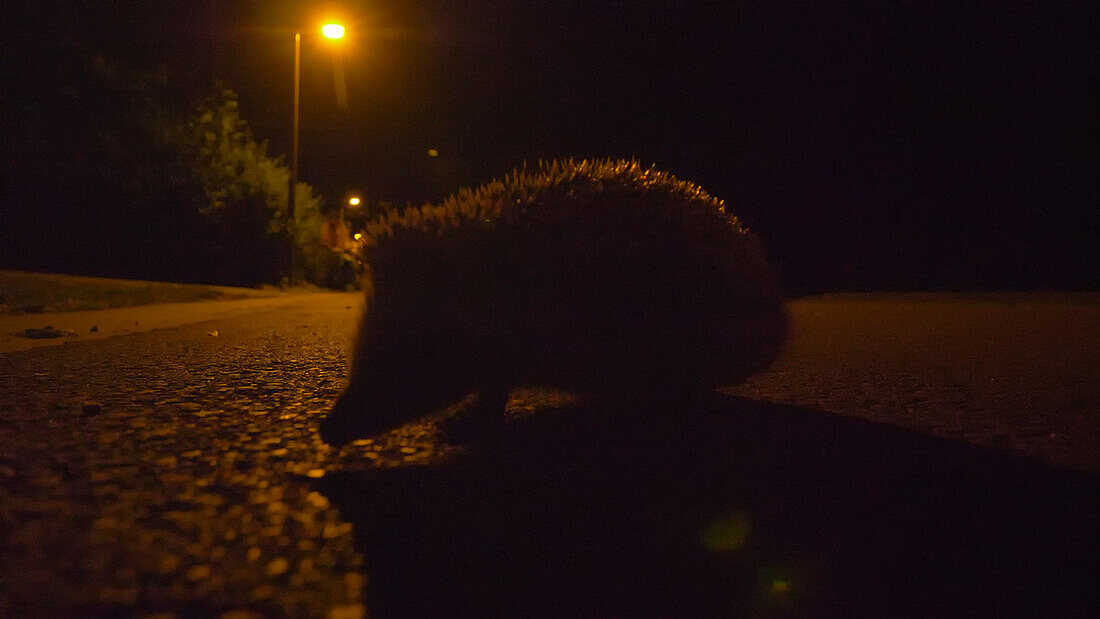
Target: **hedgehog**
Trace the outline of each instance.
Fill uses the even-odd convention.
[[[766,260],[759,241],[722,203],[697,185],[633,160],[562,160],[521,167],[500,180],[454,194],[441,203],[392,212],[367,225],[359,250],[365,301],[346,388],[320,426],[321,439],[334,447],[382,432],[465,401],[444,431],[467,438],[501,426],[510,391],[518,387],[547,388],[617,400],[644,401],[650,398],[709,393],[722,386],[733,385],[766,368],[779,353],[788,328],[777,274]]]

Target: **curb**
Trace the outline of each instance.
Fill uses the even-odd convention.
[[[270,311],[321,301],[326,298],[344,295],[351,302],[357,303],[360,295],[356,293],[333,292],[253,299],[219,301],[198,301],[178,303],[155,304],[98,310],[5,316],[0,316],[0,354],[40,347],[62,345],[66,343],[88,341],[240,316],[263,311]]]

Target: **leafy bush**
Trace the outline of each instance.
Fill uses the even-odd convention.
[[[206,99],[180,131],[180,150],[190,162],[193,176],[201,183],[205,199],[199,211],[218,228],[219,236],[224,242],[223,252],[231,259],[223,266],[243,279],[242,283],[273,282],[289,267],[289,251],[295,251],[299,267],[308,281],[320,284],[327,284],[340,263],[339,258],[323,246],[320,239],[322,200],[307,183],[297,182],[293,234],[288,226],[287,195],[291,173],[281,158],[268,155],[266,142],[257,141],[240,114],[236,94],[231,90],[222,88]]]

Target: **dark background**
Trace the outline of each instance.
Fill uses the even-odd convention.
[[[792,293],[846,289],[1096,289],[1100,283],[1094,218],[1097,132],[1095,10],[1091,3],[670,2],[386,0],[325,5],[296,2],[86,2],[51,0],[5,8],[3,121],[4,135],[0,266],[79,270],[80,252],[68,251],[88,229],[70,226],[56,235],[56,220],[95,213],[98,203],[44,187],[66,181],[49,175],[50,148],[65,148],[52,100],[82,55],[99,51],[145,67],[167,66],[184,102],[218,78],[240,93],[242,114],[275,154],[290,152],[292,31],[303,30],[301,176],[334,205],[355,191],[368,200],[419,203],[498,176],[525,161],[561,157],[635,157],[697,182],[726,201],[764,240]],[[339,49],[348,81],[348,107],[337,107],[333,87],[333,49],[313,33],[323,15],[339,15],[350,33]],[[7,138],[17,132],[47,135],[36,154]]]

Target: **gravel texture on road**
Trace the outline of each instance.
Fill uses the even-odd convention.
[[[312,616],[353,617],[364,616],[362,555],[353,540],[351,524],[316,486],[327,471],[357,472],[447,462],[465,452],[440,443],[431,422],[411,424],[382,437],[357,442],[337,455],[318,440],[315,426],[341,390],[346,373],[348,342],[359,315],[357,295],[325,295],[322,302],[164,330],[0,355],[0,575],[0,616],[141,616],[162,611],[184,616]],[[1095,470],[1100,464],[1096,415],[1100,308],[1094,298],[869,297],[812,298],[792,303],[793,341],[774,369],[733,390],[742,396],[874,419],[954,439],[1021,451],[1043,459]],[[509,405],[513,416],[568,407],[572,400],[564,394],[520,390]]]
[[[353,294],[334,303],[235,318],[181,328],[7,354],[0,358],[0,569],[0,616],[108,615],[114,610],[149,612],[183,609],[201,616],[237,609],[254,609],[273,616],[322,616],[332,607],[360,605],[361,582],[348,526],[309,483],[332,464],[331,453],[315,436],[316,419],[339,393],[346,366],[345,350],[358,302]],[[415,454],[394,455],[396,460],[411,460]]]
[[[796,405],[888,423],[947,438],[1021,452],[1063,465],[1100,471],[1100,295],[1092,294],[841,294],[807,298],[791,303],[792,331],[785,353],[771,369],[728,391],[749,398]]]

